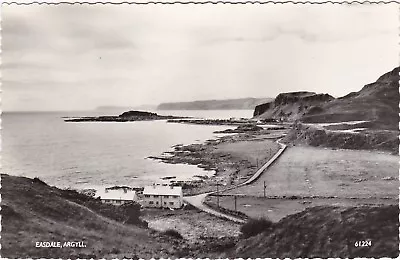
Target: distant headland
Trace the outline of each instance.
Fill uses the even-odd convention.
[[[157,108],[157,110],[244,110],[253,110],[256,106],[274,100],[271,98],[242,98],[238,99],[234,99],[212,100],[202,100],[186,102],[181,102],[161,103]]]

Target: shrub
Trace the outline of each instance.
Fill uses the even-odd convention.
[[[36,176],[33,180],[33,183],[37,183],[43,185],[48,186],[46,183],[37,177]]]
[[[241,226],[240,230],[242,234],[243,237],[246,238],[259,234],[267,230],[272,227],[273,223],[273,222],[265,218],[261,218],[257,219],[250,219],[248,222]]]
[[[183,236],[177,231],[173,229],[169,229],[165,231],[164,230],[164,234],[168,236],[180,239],[183,239]]]

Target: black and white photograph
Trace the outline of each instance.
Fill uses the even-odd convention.
[[[0,256],[7,259],[226,259],[398,258],[399,254],[399,112],[400,10],[398,3],[264,3],[242,4],[204,3],[134,3],[128,4],[63,2],[58,4],[35,3],[24,5],[9,2],[1,5],[1,243]]]

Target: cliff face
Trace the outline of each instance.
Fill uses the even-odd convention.
[[[285,93],[279,94],[273,102],[262,104],[257,106],[254,111],[254,116],[260,118],[270,118],[288,121],[300,120],[301,122],[316,123],[332,122],[355,121],[363,120],[374,122],[371,128],[398,130],[398,116],[399,110],[398,105],[400,100],[399,93],[399,67],[398,67],[378,78],[376,82],[364,86],[360,91],[350,93],[343,97],[336,99],[327,94],[316,94],[312,92],[301,92]]]
[[[256,107],[253,116],[263,118],[263,119],[270,118],[279,120],[292,121],[299,119],[310,110],[315,110],[315,107],[329,101],[334,100],[334,98],[327,94],[317,94],[313,92],[293,92],[289,93],[282,93],[277,96],[273,102],[262,104]]]
[[[253,110],[257,105],[273,100],[270,98],[244,98],[242,99],[237,99],[215,100],[207,100],[188,102],[163,103],[162,103],[156,108],[159,110],[233,110],[248,109]]]

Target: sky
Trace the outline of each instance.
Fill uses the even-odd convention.
[[[397,5],[317,5],[270,4],[264,5],[59,5],[2,6],[1,106],[3,111],[28,111],[89,110],[103,105],[126,106],[136,106],[166,102],[253,97],[274,97],[282,92],[300,91],[304,90],[330,94],[337,97],[359,90],[366,84],[373,82],[381,75],[399,65],[398,37],[399,19],[399,9]]]

